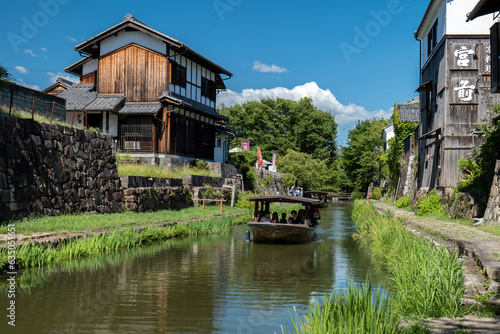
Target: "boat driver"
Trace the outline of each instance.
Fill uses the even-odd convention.
[[[265,210],[264,215],[260,220],[260,222],[271,222],[270,212]]]

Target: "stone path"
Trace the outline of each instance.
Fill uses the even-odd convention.
[[[496,236],[473,227],[461,225],[461,224],[420,217],[411,212],[396,207],[387,203],[371,200],[372,204],[379,210],[389,210],[409,224],[409,229],[413,230],[418,233],[423,233],[436,239],[444,238],[450,244],[458,246],[459,252],[463,255],[464,277],[464,283],[468,296],[500,291],[500,236]],[[445,334],[458,332],[463,333],[500,333],[500,318],[482,318],[471,316],[453,319],[445,318],[428,319],[425,321],[433,333]],[[472,269],[476,264],[482,268],[487,277],[491,278],[487,291],[482,287],[485,277]],[[490,299],[492,305],[500,308],[500,298],[494,297]],[[469,298],[463,301],[474,303],[474,299]]]

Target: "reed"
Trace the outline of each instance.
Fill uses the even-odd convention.
[[[388,303],[382,291],[378,289],[374,291],[370,283],[366,282],[360,285],[351,283],[345,292],[335,293],[325,298],[323,303],[311,306],[307,315],[302,319],[299,317],[293,317],[294,333],[361,333],[396,333],[398,326],[399,319],[393,315],[390,311]]]
[[[149,244],[157,241],[175,237],[207,235],[217,233],[248,221],[249,217],[247,215],[239,217],[222,217],[209,220],[184,224],[178,224],[166,227],[154,226],[148,226],[140,230],[133,227],[129,227],[120,229],[114,229],[104,233],[74,240],[67,243],[58,248],[50,246],[44,246],[30,242],[24,244],[16,248],[16,256],[18,260],[18,264],[20,268],[39,267],[54,263],[78,259],[119,250],[128,249],[144,244]],[[7,248],[0,248],[0,262],[6,261],[8,253]]]
[[[188,219],[195,219],[206,218],[211,215],[215,216],[220,214],[220,207],[216,206],[206,206],[205,211],[200,207],[194,207],[178,210],[165,210],[153,212],[147,212],[139,213],[127,211],[126,212],[110,214],[94,214],[88,213],[68,215],[54,216],[32,217],[16,220],[9,222],[15,224],[17,233],[36,232],[70,232],[112,227],[121,227],[132,224],[145,224],[161,222],[176,222]],[[224,211],[223,215],[237,213],[246,213],[248,210],[236,207],[224,206]],[[0,226],[0,233],[7,233],[8,225]]]
[[[408,231],[401,220],[394,218],[390,212],[376,213],[372,205],[365,201],[356,201],[353,213],[353,218],[357,225],[357,238],[364,240],[370,249],[373,257],[382,264],[389,275],[388,287],[390,294],[389,302],[392,312],[400,316],[435,317],[454,317],[462,315],[460,299],[464,296],[461,267],[454,255],[447,251],[445,247],[437,247],[430,241]]]

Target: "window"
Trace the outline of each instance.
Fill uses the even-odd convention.
[[[215,147],[219,147],[218,148],[222,147],[222,139],[218,137],[216,137],[215,140]]]
[[[436,46],[437,42],[437,28],[438,20],[436,20],[434,24],[430,30],[428,35],[427,36],[427,46],[428,56],[430,55]]]
[[[210,99],[210,100],[215,101],[216,99],[216,93],[215,82],[206,78],[202,77],[201,94],[203,96]]]
[[[172,71],[171,75],[171,79],[173,84],[178,85],[182,87],[186,87],[186,67],[184,67],[176,63],[177,62],[172,62],[171,65],[171,71]]]

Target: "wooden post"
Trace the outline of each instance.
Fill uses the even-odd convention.
[[[53,101],[51,113],[50,124],[52,124],[54,111],[55,103],[55,101]]]
[[[220,212],[223,212],[223,207],[222,198],[220,198],[220,205],[221,209]]]
[[[203,198],[203,211],[205,208],[205,198]]]
[[[72,115],[71,128],[73,128],[74,119],[76,110],[76,107],[74,107],[73,114]]]
[[[34,115],[35,101],[35,97],[33,97],[32,112],[32,120],[34,120]]]

